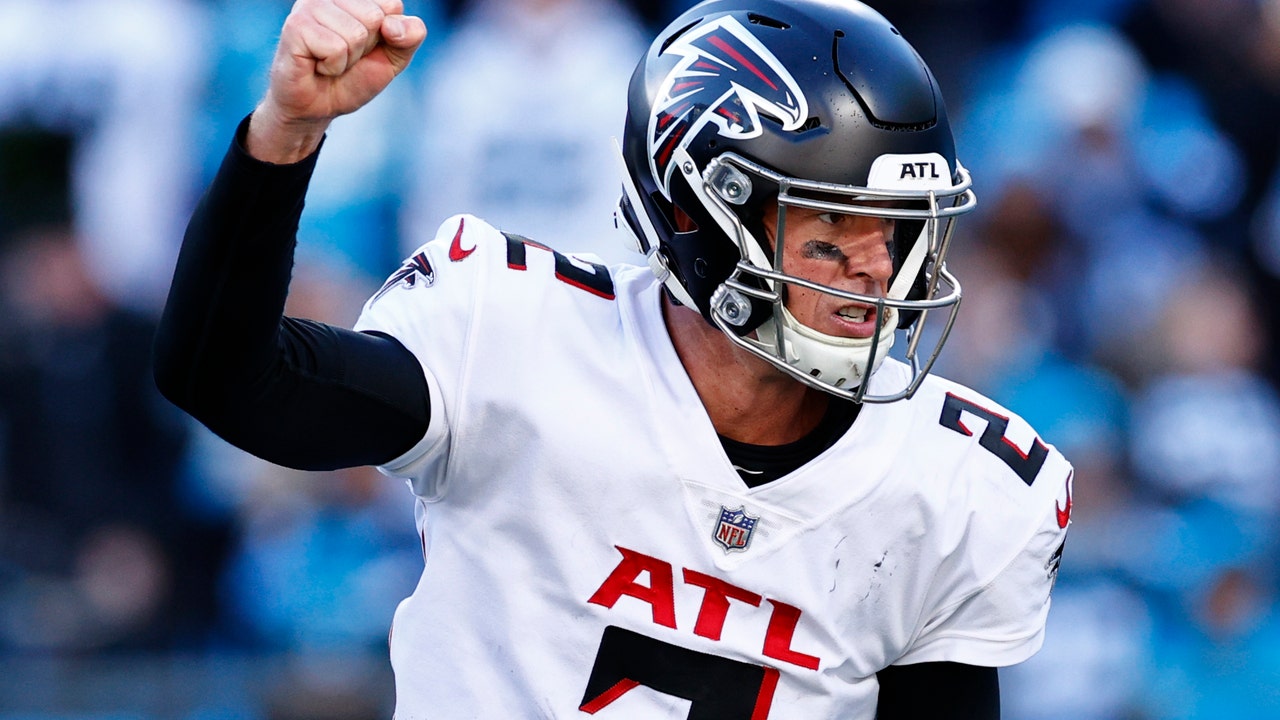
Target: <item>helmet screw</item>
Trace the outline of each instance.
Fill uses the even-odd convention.
[[[743,327],[749,319],[750,301],[740,292],[734,289],[726,288],[722,286],[712,298],[712,302],[729,325],[736,327]]]
[[[692,174],[694,171],[694,166],[692,162],[685,162],[682,167],[684,172],[687,174]]]
[[[745,204],[752,191],[752,184],[750,179],[741,171],[731,164],[716,158],[709,164],[706,176],[706,183],[723,199],[734,205],[741,205]]]

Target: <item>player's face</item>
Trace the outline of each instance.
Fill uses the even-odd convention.
[[[797,207],[788,207],[786,214],[782,269],[784,273],[842,290],[877,297],[885,296],[894,269],[891,249],[896,221],[892,219],[827,212]],[[788,285],[786,307],[797,320],[812,329],[832,336],[865,338],[874,335],[877,329],[876,308],[794,284]],[[777,211],[775,207],[763,218],[771,236],[776,233]]]

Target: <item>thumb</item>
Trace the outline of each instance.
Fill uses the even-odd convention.
[[[398,73],[406,67],[413,55],[426,38],[427,30],[424,22],[416,16],[402,15],[386,15],[383,20],[380,32],[384,42],[384,51]]]

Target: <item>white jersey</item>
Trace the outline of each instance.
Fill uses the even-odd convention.
[[[846,435],[815,459],[778,480],[750,489],[732,467],[666,332],[658,285],[647,268],[605,268],[502,234],[472,216],[453,217],[370,301],[356,327],[394,335],[420,359],[430,384],[432,417],[426,438],[383,471],[410,480],[426,563],[418,588],[396,611],[391,638],[399,720],[517,717],[792,719],[875,717],[878,670],[891,665],[943,660],[995,667],[1023,661],[1039,648],[1070,509],[1070,466],[1023,421],[974,391],[934,377],[910,400],[864,407]],[[888,360],[871,382],[900,385],[906,368]]]

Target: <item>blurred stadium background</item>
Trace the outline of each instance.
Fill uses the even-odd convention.
[[[1008,719],[1280,718],[1280,597],[1277,583],[1280,446],[1276,296],[1280,293],[1280,0],[870,0],[913,41],[939,77],[981,205],[957,236],[952,264],[965,287],[965,307],[939,372],[979,388],[1022,414],[1076,463],[1075,525],[1065,554],[1043,652],[1001,676]],[[231,449],[163,402],[149,381],[148,348],[186,217],[226,148],[235,125],[260,97],[278,28],[290,5],[282,0],[0,0],[0,720],[359,720],[391,716],[386,634],[395,603],[412,589],[421,562],[406,489],[368,469],[322,474],[285,471]],[[466,210],[563,249],[626,258],[610,217],[617,186],[609,138],[619,132],[626,80],[648,37],[687,3],[610,0],[406,0],[429,23],[430,39],[407,75],[364,111],[334,124],[308,200],[290,312],[350,324],[367,294],[449,213]]]

